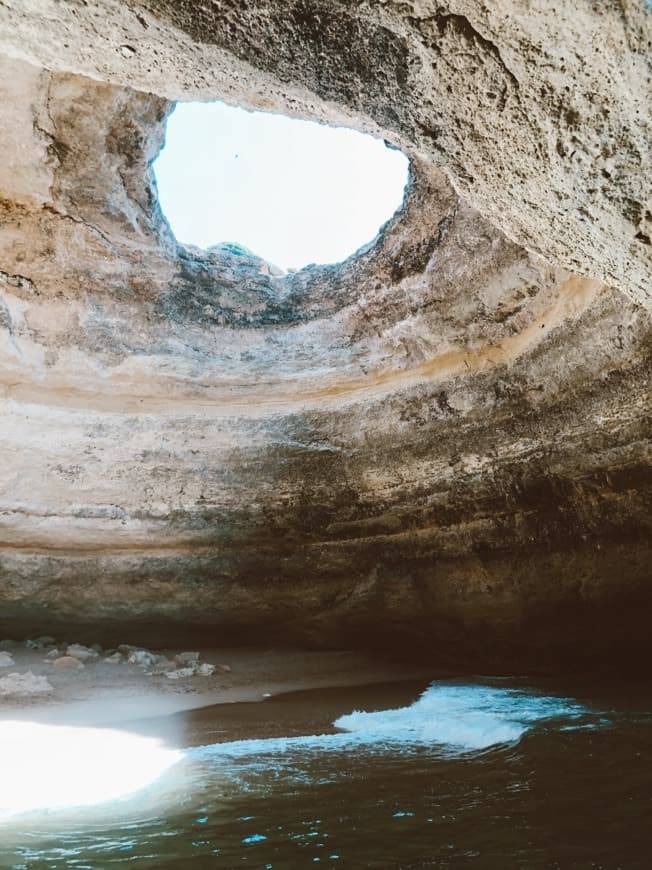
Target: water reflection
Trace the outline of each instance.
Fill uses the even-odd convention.
[[[137,792],[154,782],[160,775],[181,760],[183,753],[166,747],[158,740],[118,730],[48,725],[19,721],[0,721],[0,822],[18,814],[38,810],[50,812],[71,807],[83,807],[107,803]]]

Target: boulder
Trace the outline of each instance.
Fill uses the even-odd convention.
[[[98,653],[93,649],[78,643],[67,645],[66,654],[67,656],[77,659],[81,662],[87,662],[98,658]]]
[[[134,649],[128,654],[127,661],[131,664],[143,667],[150,667],[155,664],[160,660],[160,656],[143,649]]]
[[[52,662],[53,666],[62,669],[83,669],[84,665],[82,661],[76,657],[68,655],[64,655],[54,659]]]

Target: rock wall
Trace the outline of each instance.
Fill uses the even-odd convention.
[[[29,1],[0,8],[0,105],[3,155],[0,178],[0,634],[52,630],[55,625],[122,640],[204,636],[208,640],[370,645],[451,664],[477,662],[488,668],[596,662],[649,652],[650,560],[649,407],[650,394],[649,237],[646,221],[650,17],[639,3],[575,5],[562,14],[515,1],[492,13],[483,4],[366,3],[350,6],[309,2],[211,4]],[[150,166],[162,144],[170,97],[213,97],[347,123],[385,135],[409,153],[413,173],[404,206],[371,245],[341,265],[276,276],[266,262],[219,247],[204,251],[178,245],[160,212]]]

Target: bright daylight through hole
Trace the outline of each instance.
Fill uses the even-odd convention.
[[[389,147],[381,140],[352,130],[261,112],[252,112],[217,102],[178,104],[168,120],[166,144],[154,166],[162,209],[179,241],[205,248],[224,242],[240,244],[266,260],[284,269],[300,268],[311,263],[327,264],[342,261],[370,242],[401,205],[408,176],[408,160],[401,151]]]

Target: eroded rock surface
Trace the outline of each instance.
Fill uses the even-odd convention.
[[[478,2],[428,9],[425,4],[282,3],[233,4],[42,2],[3,4],[1,17],[0,100],[4,155],[0,165],[0,633],[46,631],[76,625],[75,637],[166,637],[377,645],[454,664],[474,659],[488,666],[587,660],[646,649],[650,554],[649,441],[650,319],[643,306],[649,286],[648,206],[649,18],[639,4],[574,4],[572,17],[513,2],[492,13]],[[356,124],[400,143],[412,159],[412,181],[402,210],[369,248],[343,264],[276,276],[263,261],[219,247],[205,251],[179,246],[161,215],[150,167],[163,141],[170,97],[209,96]],[[604,32],[599,59],[593,41]]]
[[[476,0],[369,0],[352,4],[342,0],[212,0],[203,4],[190,0],[67,0],[6,0],[0,13],[0,51],[58,71],[72,71],[172,98],[224,98],[236,103],[343,122],[376,132],[446,167],[459,193],[512,239],[573,272],[596,277],[650,306],[649,270],[652,259],[652,175],[650,109],[652,102],[651,10],[645,0],[581,0],[552,5],[546,0],[504,0],[499,5]]]

